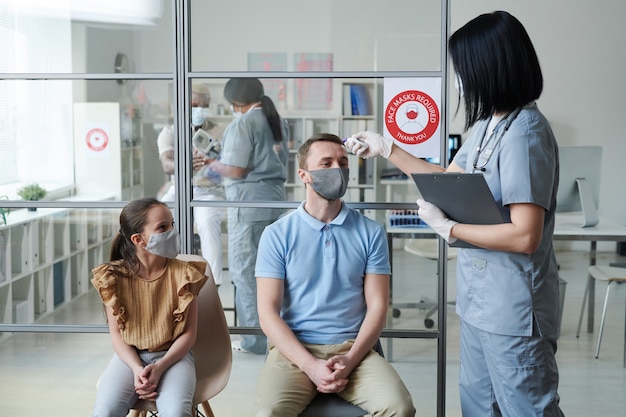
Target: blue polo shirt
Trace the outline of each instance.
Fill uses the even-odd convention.
[[[258,278],[279,279],[284,280],[284,295],[281,316],[301,342],[317,344],[337,344],[356,337],[365,316],[364,274],[390,274],[389,256],[385,232],[383,226],[344,205],[337,217],[327,225],[306,213],[303,202],[297,209],[266,228],[259,243],[255,273]]]

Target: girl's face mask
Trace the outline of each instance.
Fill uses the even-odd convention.
[[[179,235],[176,229],[174,228],[166,232],[154,234],[150,236],[146,249],[149,252],[156,255],[168,258],[174,258],[178,255],[180,250]]]

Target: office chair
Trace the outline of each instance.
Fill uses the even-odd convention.
[[[232,366],[232,352],[229,332],[219,296],[212,276],[210,276],[198,295],[198,328],[196,341],[193,347],[197,381],[193,402],[195,406],[193,412],[194,417],[198,415],[197,407],[201,404],[205,417],[215,417],[208,401],[222,391],[228,382]],[[131,409],[129,416],[136,417],[146,417],[148,412],[154,413],[157,409],[154,401],[138,400]],[[176,258],[187,261],[206,261],[198,255],[187,255],[181,254]]]
[[[361,417],[367,415],[368,412],[346,401],[336,394],[330,394],[318,393],[305,409],[298,417],[355,417]],[[382,344],[378,341],[375,347],[376,352],[380,355],[384,357],[384,353],[382,348]]]
[[[599,331],[595,356],[596,360],[598,358],[600,349],[607,309],[607,305],[611,287],[613,283],[621,283],[626,282],[626,268],[622,267],[608,266],[599,266],[595,265],[589,267],[589,273],[591,277],[597,281],[603,281],[607,282],[607,287],[603,309],[602,317]],[[576,334],[576,337],[579,337],[584,310],[588,296],[590,283],[588,283],[583,297],[583,301]],[[626,368],[626,326],[625,329],[624,356],[623,365]]]
[[[404,247],[405,251],[418,256],[429,259],[437,260],[439,256],[438,243],[438,239],[408,239]],[[400,304],[394,303],[392,313],[394,318],[398,318],[401,314],[400,308],[414,308],[426,311],[424,322],[425,327],[431,329],[434,325],[434,320],[430,317],[437,312],[438,306],[436,302],[424,298],[416,303],[402,303]],[[448,247],[447,255],[447,259],[454,259],[457,255],[457,249],[452,247]]]

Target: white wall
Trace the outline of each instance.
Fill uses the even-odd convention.
[[[601,216],[626,224],[626,170],[623,160],[626,153],[626,135],[622,131],[626,115],[626,78],[624,74],[626,55],[623,43],[626,38],[626,29],[622,21],[626,13],[626,2],[622,0],[604,0],[600,3],[580,0],[528,0],[524,1],[504,0],[451,0],[451,30],[453,31],[479,14],[499,10],[506,10],[515,16],[524,24],[537,50],[544,76],[544,93],[538,101],[539,106],[551,123],[559,144],[563,146],[582,145],[602,145],[603,149],[602,183],[600,193],[600,212]],[[451,131],[461,131],[463,126],[461,113],[451,124]]]

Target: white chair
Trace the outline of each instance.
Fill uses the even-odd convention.
[[[607,305],[611,288],[613,283],[619,283],[626,282],[626,268],[607,266],[599,266],[595,265],[589,267],[589,275],[597,281],[602,281],[607,282],[607,287],[600,326],[595,354],[595,358],[598,359],[603,332],[607,309]],[[585,292],[577,329],[576,337],[579,337],[584,310],[588,296],[590,283],[588,283]],[[623,366],[626,367],[626,326],[625,329],[624,358]],[[626,325],[626,316],[625,318],[625,327]]]
[[[405,251],[418,256],[429,259],[437,260],[439,256],[439,252],[438,239],[408,239],[404,247]],[[430,328],[434,327],[434,320],[430,317],[437,311],[438,307],[436,302],[424,298],[416,303],[402,303],[400,304],[394,303],[392,312],[394,318],[400,317],[400,308],[414,308],[426,311],[425,315],[424,324],[426,328]],[[448,247],[447,255],[447,259],[452,259],[456,258],[458,250],[453,247]]]

